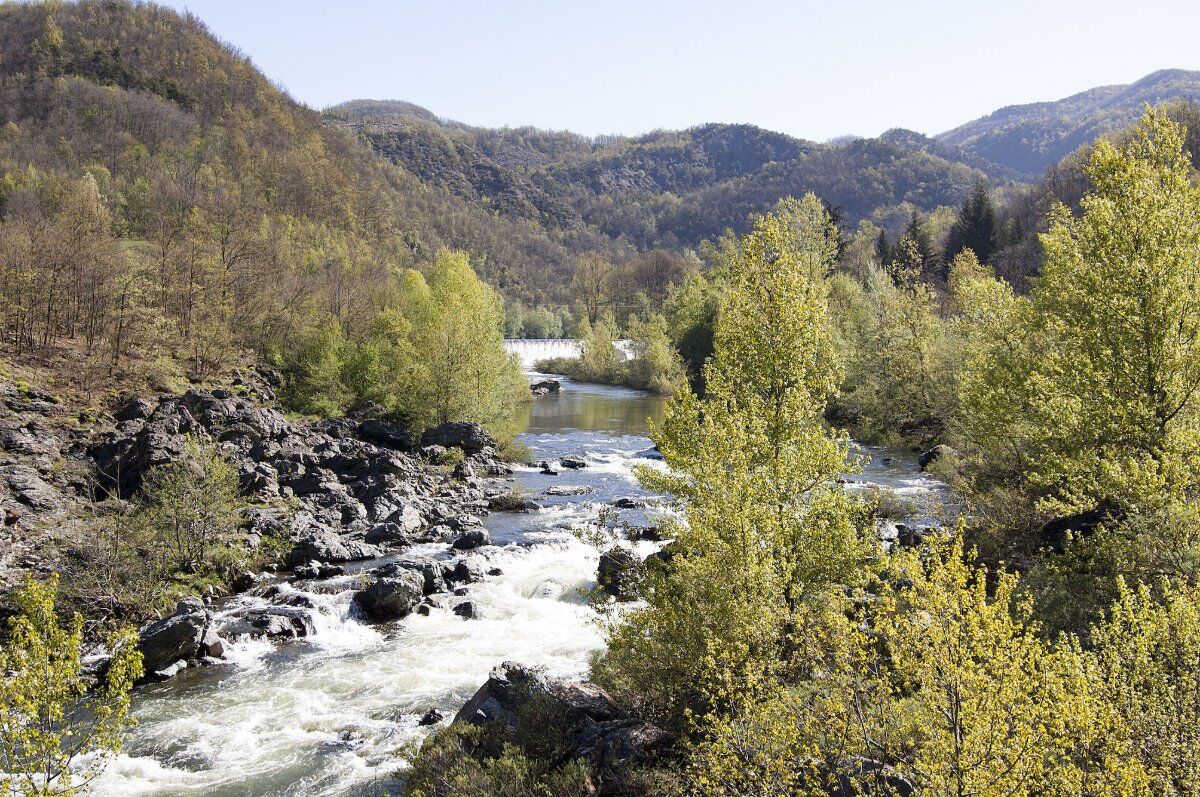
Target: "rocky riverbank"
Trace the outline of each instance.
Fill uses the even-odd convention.
[[[228,642],[250,636],[284,639],[308,636],[314,629],[309,605],[281,585],[284,581],[337,577],[349,563],[386,558],[396,559],[362,572],[363,587],[355,602],[368,621],[395,620],[434,601],[454,598],[455,588],[488,575],[475,551],[490,542],[479,520],[508,488],[502,480],[512,469],[497,457],[494,439],[477,424],[443,424],[417,437],[373,407],[337,420],[300,421],[287,418],[274,403],[278,377],[266,369],[236,376],[229,388],[187,390],[183,394],[125,398],[105,412],[89,414],[47,393],[13,382],[0,382],[0,514],[4,519],[0,550],[0,585],[8,589],[28,572],[41,577],[63,570],[63,563],[80,556],[89,518],[101,501],[120,505],[134,498],[150,471],[182,457],[191,439],[212,443],[237,470],[239,485],[250,505],[233,543],[252,551],[271,539],[280,550],[265,572],[247,572],[230,579],[230,591],[257,592],[267,604],[214,621],[210,606],[221,594],[184,596],[175,613],[143,628],[142,645],[148,675],[169,676],[188,664],[219,658]],[[449,541],[459,556],[447,563],[403,554],[415,545]],[[466,602],[454,611],[469,617],[473,608]]]

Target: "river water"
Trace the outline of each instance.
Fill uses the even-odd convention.
[[[519,468],[514,485],[544,507],[534,513],[494,513],[484,521],[497,545],[488,549],[489,565],[503,572],[469,588],[480,617],[466,621],[445,608],[384,626],[363,625],[350,611],[351,598],[360,581],[356,575],[284,588],[305,592],[316,607],[317,633],[305,640],[278,646],[263,641],[233,645],[223,664],[186,671],[167,682],[138,689],[133,709],[139,724],[122,753],[93,785],[99,797],[155,796],[368,795],[392,793],[404,758],[428,732],[417,721],[430,707],[451,716],[485,680],[491,668],[505,660],[541,665],[554,675],[582,677],[604,642],[584,594],[593,586],[600,551],[576,533],[596,526],[616,498],[628,496],[654,501],[637,484],[632,469],[648,461],[647,419],[660,416],[663,398],[627,389],[565,382],[561,393],[538,397],[530,407],[521,438],[536,460],[583,455],[589,467],[548,477],[534,468]],[[851,477],[850,490],[876,485],[895,489],[932,514],[939,486],[919,473],[914,457],[863,448],[870,460],[861,474]],[[547,496],[550,487],[586,487],[586,495]],[[645,522],[642,510],[619,510],[620,518],[634,524]],[[262,599],[242,596],[217,611],[231,611]],[[430,544],[418,551],[446,557],[446,545]]]

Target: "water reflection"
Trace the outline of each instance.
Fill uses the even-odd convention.
[[[522,429],[528,436],[548,433],[599,432],[615,435],[645,435],[649,432],[648,420],[660,421],[667,397],[625,388],[574,382],[564,377],[538,374],[530,378],[552,376],[563,382],[563,389],[558,393],[541,397],[526,406]]]

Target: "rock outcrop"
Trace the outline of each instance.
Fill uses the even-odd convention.
[[[666,735],[659,728],[624,711],[604,690],[593,684],[550,677],[538,670],[513,662],[505,662],[492,671],[489,678],[455,716],[454,722],[490,727],[510,741],[518,742],[521,734],[531,732],[560,735],[570,757],[585,760],[601,782],[613,772],[638,764],[665,741]],[[538,718],[537,728],[529,728],[531,723],[521,720]]]

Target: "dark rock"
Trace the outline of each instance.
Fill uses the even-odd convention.
[[[485,571],[481,562],[474,558],[465,558],[457,561],[454,566],[446,574],[446,582],[453,584],[468,584],[478,582],[484,578]]]
[[[880,793],[900,797],[909,797],[917,793],[914,785],[895,768],[883,762],[859,757],[835,761],[829,768],[832,772],[834,784],[829,793],[830,797],[852,797],[866,793]]]
[[[493,511],[516,512],[524,512],[537,511],[542,506],[516,493],[506,493],[489,498],[488,507]]]
[[[314,560],[323,563],[337,563],[374,558],[380,556],[380,551],[372,545],[354,540],[345,540],[330,530],[316,530],[302,538],[288,554],[285,561],[288,566],[302,565]]]
[[[142,630],[139,636],[138,648],[143,657],[143,666],[147,674],[152,674],[163,670],[177,661],[198,658],[211,617],[199,599],[187,599],[179,603],[175,613],[154,623]]]
[[[370,418],[359,423],[357,431],[360,437],[383,447],[406,452],[415,450],[418,442],[415,436],[403,427],[374,418]]]
[[[364,534],[364,541],[369,544],[376,545],[404,545],[411,544],[413,537],[412,533],[404,529],[400,524],[390,521],[374,526]]]
[[[956,456],[956,451],[951,447],[944,444],[939,444],[925,452],[918,458],[919,466],[922,471],[927,470],[930,466],[944,458]]]
[[[225,650],[225,642],[211,627],[205,630],[198,649],[199,656],[204,657],[219,658],[223,657]]]
[[[589,494],[595,491],[590,486],[578,485],[557,485],[547,489],[545,493],[548,496],[573,496]]]
[[[245,572],[235,577],[230,584],[235,593],[243,593],[252,589],[260,583],[262,579],[257,573]]]
[[[445,720],[444,714],[435,708],[431,708],[423,715],[418,722],[418,726],[426,727],[439,724]]]
[[[560,463],[562,467],[570,469],[585,469],[588,465],[587,461],[580,457],[571,457],[569,456],[560,458]]]
[[[901,547],[910,548],[918,547],[925,542],[927,530],[923,528],[915,527],[904,524],[896,524],[896,541]]]
[[[51,510],[64,501],[58,491],[42,479],[34,468],[21,464],[0,465],[0,482],[6,485],[18,501],[34,509],[41,510]]]
[[[420,453],[422,459],[432,462],[437,462],[442,460],[447,454],[447,450],[444,446],[438,445],[421,446]]]
[[[619,497],[612,502],[612,506],[616,508],[627,509],[643,509],[648,507],[648,503],[644,500],[632,497]]]
[[[534,395],[545,395],[559,392],[561,388],[561,383],[555,379],[544,379],[532,383],[529,388]]]
[[[487,575],[495,577],[503,575],[503,569],[496,567],[494,567],[487,570]]]
[[[642,563],[634,553],[628,549],[617,546],[609,549],[601,555],[598,568],[597,583],[604,592],[620,601],[636,600],[638,587],[645,574]]]
[[[423,578],[422,592],[424,596],[446,591],[445,573],[442,565],[434,560],[422,558],[420,559],[406,559],[391,563],[375,571],[376,575],[381,576],[393,575],[399,571],[404,570],[418,573]]]
[[[127,398],[120,403],[113,413],[114,419],[119,423],[137,420],[145,420],[152,414],[157,407],[156,403],[146,398],[134,396]]]
[[[1124,515],[1117,507],[1107,504],[1103,504],[1092,509],[1049,521],[1040,529],[1040,536],[1044,544],[1057,553],[1064,553],[1070,536],[1085,537],[1092,535],[1101,525],[1120,521]]]
[[[634,454],[634,457],[639,458],[655,460],[660,460],[664,459],[663,455],[656,445],[652,447],[641,451]]]
[[[329,578],[345,574],[345,568],[313,560],[305,564],[297,566],[293,568],[293,575],[299,579],[310,579]]]
[[[658,542],[664,539],[661,529],[657,526],[629,526],[625,529],[627,537],[632,541],[649,541]]]
[[[454,614],[465,619],[476,619],[478,616],[476,605],[470,601],[465,601],[454,606],[453,611]]]
[[[315,633],[316,629],[311,610],[303,607],[283,606],[269,606],[240,611],[223,619],[221,629],[228,638],[261,637],[272,639],[292,639],[308,637]]]
[[[505,662],[492,670],[488,679],[456,715],[454,721],[480,725],[495,724],[500,727],[515,730],[518,723],[518,714],[531,700],[544,699],[560,712],[567,727],[582,727],[587,721],[604,722],[627,718],[604,690],[590,683],[548,678],[541,671],[512,662]]]
[[[456,550],[472,550],[479,547],[490,544],[490,536],[486,530],[482,528],[468,529],[453,541],[452,548]]]
[[[447,448],[458,447],[468,454],[477,453],[487,447],[495,448],[497,444],[494,438],[480,424],[459,422],[448,422],[427,430],[422,434],[420,443],[423,447],[437,445]]]
[[[561,472],[552,466],[552,464],[548,461],[542,461],[539,465],[540,471],[543,475],[558,476]]]
[[[419,572],[401,568],[388,575],[380,577],[369,587],[356,593],[353,600],[369,618],[383,622],[400,619],[411,613],[424,597],[425,580]]]

